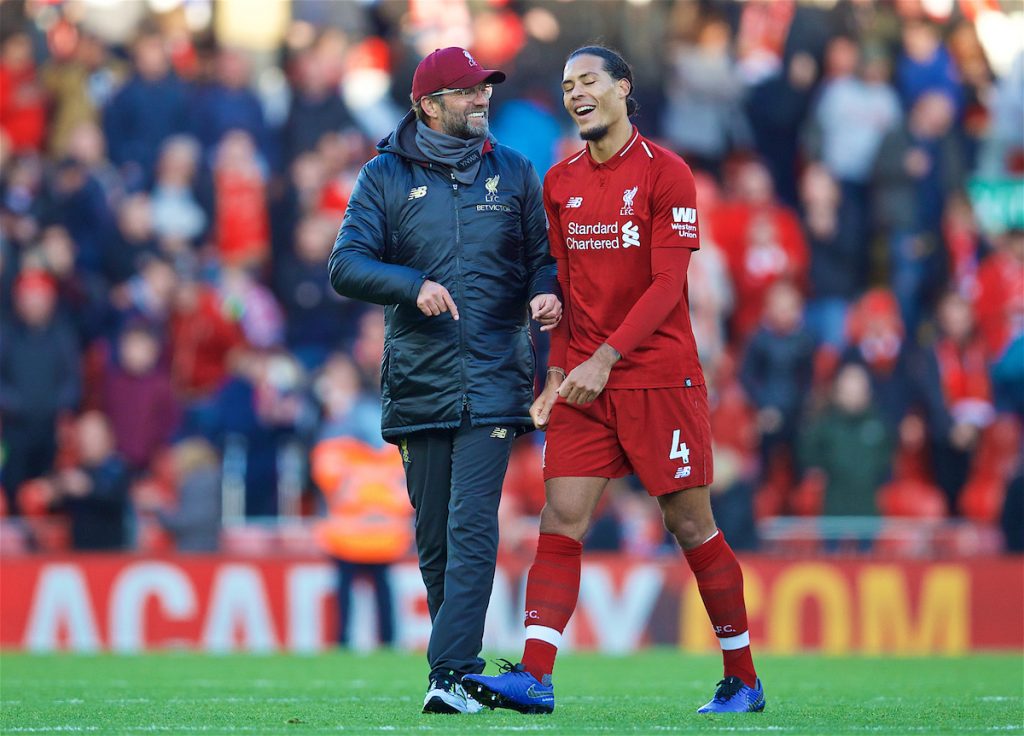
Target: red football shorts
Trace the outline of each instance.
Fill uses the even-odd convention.
[[[544,458],[544,478],[569,477],[594,477],[615,478],[635,473],[650,495],[657,496],[692,487],[712,484],[713,472],[710,414],[706,386],[648,389],[608,389],[587,406],[572,406],[560,398],[552,409],[547,431]]]

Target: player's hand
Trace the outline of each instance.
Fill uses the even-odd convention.
[[[417,299],[416,305],[425,316],[435,316],[449,311],[456,322],[459,318],[458,309],[448,290],[438,283],[428,279],[422,283]]]
[[[563,375],[560,371],[548,370],[545,386],[541,393],[534,401],[530,408],[529,412],[535,427],[540,430],[546,430],[551,411],[559,396],[559,388],[563,381]]]
[[[531,315],[532,319],[541,324],[540,330],[543,332],[552,330],[557,326],[562,316],[562,304],[558,297],[553,294],[539,294],[530,301]]]
[[[558,393],[570,404],[579,405],[590,403],[598,397],[607,383],[612,367],[622,357],[608,343],[603,343],[588,360],[574,368],[567,376],[560,386]]]

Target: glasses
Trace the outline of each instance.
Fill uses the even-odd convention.
[[[451,89],[444,89],[426,96],[430,97],[434,97],[446,95],[452,95],[459,99],[471,99],[482,93],[486,99],[490,99],[493,93],[493,84],[481,84],[471,88]]]

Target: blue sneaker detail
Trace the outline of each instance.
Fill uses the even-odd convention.
[[[470,696],[488,708],[505,708],[528,714],[548,714],[553,712],[555,704],[552,684],[549,677],[545,677],[543,682],[539,681],[531,674],[524,670],[522,663],[514,664],[503,660],[500,666],[501,674],[494,676],[471,674],[465,675],[462,680],[463,687]]]
[[[713,699],[699,709],[697,713],[727,713],[760,712],[764,710],[766,702],[763,687],[759,678],[756,682],[756,688],[751,688],[742,682],[738,677],[730,676],[718,682],[716,691]]]

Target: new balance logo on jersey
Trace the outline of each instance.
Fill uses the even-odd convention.
[[[698,236],[698,229],[696,224],[697,218],[697,212],[695,208],[689,207],[673,207],[672,210],[673,223],[671,227],[677,232],[680,237],[696,239]]]
[[[622,228],[622,240],[624,249],[634,246],[639,247],[640,245],[640,240],[638,226],[631,221],[627,221]]]
[[[619,215],[625,215],[630,216],[634,214],[634,200],[638,190],[638,185],[632,188],[624,191],[623,196],[623,205]]]
[[[582,205],[583,201],[583,197],[579,196],[575,196],[568,199],[565,205],[565,209],[578,208]]]
[[[490,435],[491,438],[506,439],[508,434],[508,429],[501,427],[496,427]]]
[[[680,479],[689,477],[691,473],[691,465],[684,466],[678,467],[673,478]]]
[[[421,198],[425,196],[427,192],[427,186],[419,186],[421,187],[416,187],[410,190],[408,197],[408,200],[411,200]]]

